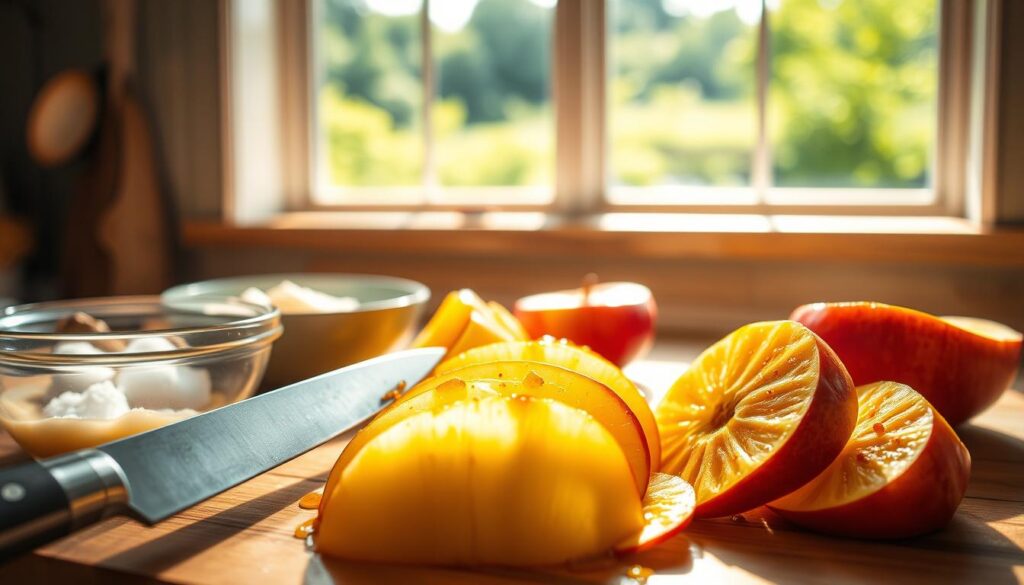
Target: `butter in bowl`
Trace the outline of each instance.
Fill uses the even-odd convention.
[[[250,396],[260,383],[275,340],[281,335],[280,314],[274,307],[235,299],[206,299],[167,305],[156,295],[59,301],[9,307],[0,317],[0,423],[29,454],[41,458],[101,444],[158,427]]]
[[[407,344],[431,293],[425,285],[408,279],[386,276],[334,273],[289,273],[245,276],[215,279],[175,287],[163,292],[164,301],[170,305],[210,297],[237,297],[245,301],[260,303],[270,302],[280,309],[284,333],[274,347],[263,385],[266,389],[276,388],[383,354]]]

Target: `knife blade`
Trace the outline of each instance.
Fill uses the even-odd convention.
[[[391,400],[384,395],[401,384],[411,385],[423,379],[436,366],[445,352],[443,348],[422,348],[390,354],[355,364],[163,427],[97,447],[0,470],[0,558],[39,545],[108,516],[126,513],[147,523],[155,523],[295,457],[360,424]]]

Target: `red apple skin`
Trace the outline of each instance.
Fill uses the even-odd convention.
[[[692,521],[694,516],[692,514],[682,522],[676,525],[670,530],[658,535],[659,536],[634,546],[618,547],[613,550],[615,554],[621,556],[631,555],[641,553],[651,549],[667,541],[681,533],[689,526]]]
[[[654,299],[651,295],[645,302],[639,304],[611,306],[594,305],[556,309],[527,309],[522,306],[523,298],[515,304],[515,314],[532,338],[538,339],[546,335],[567,339],[578,345],[586,346],[621,368],[649,351],[653,343],[657,309]]]
[[[798,307],[790,318],[802,323],[825,340],[840,357],[857,386],[880,381],[895,381],[908,385],[923,395],[952,426],[959,425],[989,407],[1013,383],[1020,359],[1021,340],[997,340],[970,332],[929,314],[910,309],[878,303],[819,303]]]
[[[689,487],[687,497],[688,513],[668,530],[659,533],[654,537],[639,542],[618,545],[613,549],[616,555],[623,556],[641,553],[671,539],[683,531],[693,521],[695,506],[695,496],[691,485]],[[651,478],[651,483],[645,496],[645,502],[650,495],[656,481],[660,481],[660,476],[667,475],[652,471]],[[682,481],[678,476],[673,476],[675,480]]]
[[[840,360],[824,341],[816,339],[819,352],[819,381],[810,406],[787,441],[754,471],[717,496],[698,505],[694,514],[695,519],[728,516],[747,511],[779,498],[799,488],[825,470],[844,449],[856,426],[858,411],[858,399],[852,380]]]
[[[932,434],[918,458],[897,478],[877,491],[863,498],[835,507],[809,511],[792,511],[769,506],[774,512],[793,523],[821,533],[859,538],[886,539],[908,538],[937,531],[946,526],[954,514],[966,491],[971,469],[971,459],[968,451],[947,422],[937,412],[934,417]]]

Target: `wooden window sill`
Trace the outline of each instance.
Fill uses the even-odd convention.
[[[963,219],[939,217],[772,216],[748,214],[607,213],[572,219],[538,212],[504,212],[467,214],[459,212],[305,212],[283,214],[261,225],[237,226],[215,222],[189,221],[183,226],[183,241],[188,248],[237,248],[241,247],[425,255],[450,254],[469,256],[519,257],[542,256],[665,259],[679,258],[849,262],[907,263],[1024,267],[1024,229],[979,227]]]

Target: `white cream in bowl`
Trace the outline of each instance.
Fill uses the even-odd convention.
[[[353,297],[338,297],[299,285],[289,280],[285,280],[265,291],[255,287],[245,289],[239,297],[244,301],[255,304],[276,306],[283,314],[302,313],[323,313],[352,311],[359,308],[359,301]]]

